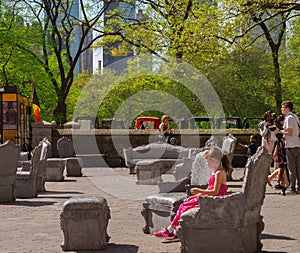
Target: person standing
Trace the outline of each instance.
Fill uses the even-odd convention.
[[[249,158],[256,153],[257,149],[257,143],[256,145],[257,140],[257,136],[255,135],[251,135],[249,138],[249,143],[250,141],[249,145],[245,145],[240,143],[237,144],[247,150],[246,154],[247,156],[247,158]]]
[[[278,130],[277,129],[275,125],[274,127],[274,115],[271,111],[267,111],[264,115],[264,119],[263,121],[259,123],[260,134],[262,137],[262,146],[266,147],[270,154],[272,153],[276,139],[276,134]]]
[[[143,120],[141,120],[139,121],[140,125],[139,129],[143,130],[147,128],[145,126]]]
[[[297,195],[297,190],[300,191],[300,149],[299,126],[299,119],[296,114],[293,113],[293,103],[290,101],[286,101],[281,104],[281,112],[285,115],[285,119],[283,129],[279,131],[285,136],[285,144],[287,164],[290,174],[290,183],[291,193],[296,193]],[[298,188],[296,190],[296,183]]]

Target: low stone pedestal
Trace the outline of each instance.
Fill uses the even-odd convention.
[[[160,160],[145,160],[137,162],[137,163],[135,167],[137,179],[136,183],[139,184],[150,185],[154,184],[158,184],[158,182],[162,181],[161,175],[163,174],[163,165],[158,161]]]
[[[64,158],[65,162],[66,174],[68,176],[72,176],[76,177],[78,176],[82,176],[82,165],[83,163],[81,158],[74,157],[70,157],[68,158]]]
[[[46,181],[50,182],[63,181],[64,179],[64,174],[63,176],[65,166],[65,162],[63,159],[59,158],[48,158],[46,162]]]
[[[152,234],[157,231],[159,231],[163,228],[168,227],[173,219],[180,205],[184,200],[187,196],[185,192],[173,192],[171,193],[161,193],[148,196],[143,203],[143,207],[141,213],[144,218],[145,222],[145,226],[143,228],[143,232],[147,234],[151,233]]]
[[[64,236],[64,241],[61,248],[65,251],[94,250],[105,249],[110,238],[107,233],[107,228],[110,217],[110,211],[105,198],[92,196],[88,197],[75,197],[71,198],[64,203],[63,210],[60,217],[61,230],[62,228]]]

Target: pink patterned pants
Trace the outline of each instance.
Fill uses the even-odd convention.
[[[178,220],[179,221],[181,214],[188,210],[192,208],[199,207],[199,203],[196,196],[194,197],[196,198],[190,199],[190,200],[185,202],[180,205],[174,218],[171,224],[173,226],[178,226],[179,224]]]

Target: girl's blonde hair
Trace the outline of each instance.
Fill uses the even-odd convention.
[[[214,158],[221,162],[221,165],[225,170],[227,173],[230,169],[230,162],[227,153],[222,153],[221,149],[217,148],[211,148],[207,153],[207,157],[210,158]]]

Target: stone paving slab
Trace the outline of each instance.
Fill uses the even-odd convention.
[[[60,228],[60,215],[64,202],[69,198],[75,196],[102,196],[106,198],[111,211],[111,218],[108,225],[108,233],[111,237],[107,250],[84,252],[121,253],[180,253],[180,243],[163,244],[155,236],[143,234],[142,229],[144,222],[140,213],[143,199],[147,195],[158,191],[157,186],[136,185],[134,176],[128,174],[128,169],[122,168],[116,168],[112,170],[107,168],[85,168],[83,172],[85,176],[81,177],[66,177],[64,182],[46,182],[47,191],[36,198],[30,199],[17,199],[15,203],[0,204],[0,253],[12,253],[29,252],[36,253],[47,252],[51,253],[62,252],[61,246],[63,239],[63,234]],[[262,212],[265,223],[265,228],[262,241],[264,245],[263,252],[272,252],[276,253],[285,252],[300,252],[300,217],[300,195],[281,196],[277,191],[268,186]],[[228,182],[231,190],[238,191],[242,183],[241,181]],[[233,178],[239,178],[244,172],[240,169],[235,169]]]

